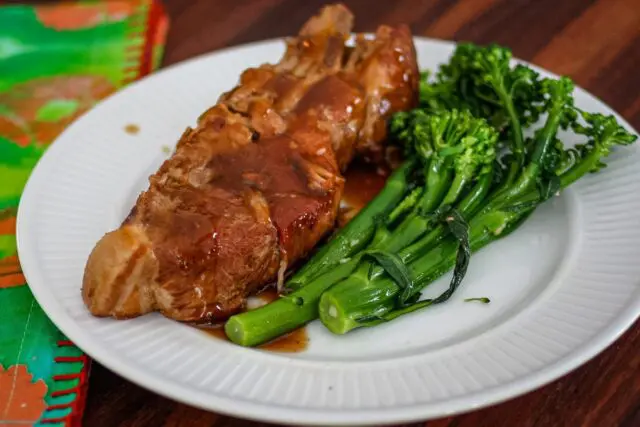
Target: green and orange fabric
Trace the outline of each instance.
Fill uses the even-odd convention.
[[[161,58],[168,23],[161,4],[155,0],[122,0],[44,2],[38,5],[6,5],[0,7],[0,427],[13,425],[80,426],[90,362],[88,358],[51,323],[33,297],[25,281],[17,254],[15,235],[17,210],[22,190],[34,166],[56,137],[72,122],[100,100],[157,67]]]

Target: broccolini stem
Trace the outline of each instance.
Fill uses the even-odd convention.
[[[602,153],[595,149],[591,151],[583,158],[562,174],[559,177],[562,188],[566,188],[592,170],[597,170],[598,165],[602,162]]]
[[[498,93],[504,105],[511,124],[510,130],[513,143],[511,149],[514,157],[510,164],[508,173],[504,183],[505,187],[509,186],[516,178],[524,162],[524,139],[520,120],[517,113],[516,113],[512,98],[507,93],[503,85],[502,84]]]
[[[333,285],[340,282],[357,293],[368,292],[363,285],[361,274],[353,274],[356,268],[360,271],[367,271],[371,268],[368,281],[383,275],[384,269],[368,261],[361,261],[362,252],[353,257],[336,265],[327,271],[318,274],[305,285],[294,292],[263,307],[231,317],[225,326],[226,333],[234,343],[245,346],[256,346],[304,325],[318,316],[317,306],[322,293]],[[431,232],[409,247],[399,252],[400,257],[405,264],[423,255],[425,251],[446,237],[447,231],[444,227],[438,226]],[[486,174],[460,203],[462,210],[475,206],[487,193],[491,183],[491,174]],[[415,236],[413,228],[409,226],[404,239],[393,239],[401,247],[397,249],[391,245],[392,241],[387,240],[375,246],[391,251],[396,251],[402,247],[399,243],[406,243],[410,236]],[[423,219],[426,230],[430,220],[422,217],[415,217]],[[303,305],[296,305],[299,301],[303,301]],[[357,278],[358,284],[353,281]],[[372,291],[377,292],[375,287]]]
[[[481,205],[485,200],[492,188],[494,173],[493,167],[491,170],[480,177],[475,185],[465,197],[460,202],[457,207],[458,211],[466,218],[472,217],[479,209]]]
[[[439,158],[435,158],[430,164],[426,175],[425,190],[421,198],[417,204],[417,208],[423,212],[431,212],[439,205],[443,197],[449,188],[452,180],[452,173],[445,159]]]
[[[525,194],[531,190],[535,185],[543,169],[543,163],[546,159],[549,150],[554,141],[559,128],[562,115],[561,111],[557,110],[552,110],[549,115],[541,132],[536,136],[535,147],[532,157],[531,162],[526,165],[520,176],[517,180],[510,188],[494,193],[494,197],[484,210],[489,211],[499,206],[504,205],[509,201]]]
[[[446,164],[446,160],[439,158],[433,160],[429,166],[425,186],[426,187],[420,199],[414,208],[400,223],[391,233],[383,227],[379,227],[374,238],[366,249],[383,249],[393,252],[397,252],[405,246],[418,238],[428,230],[430,223],[430,219],[425,215],[435,210],[441,202],[448,188],[450,188],[452,178],[452,173],[450,169]]]
[[[448,229],[441,224],[436,226],[421,237],[411,243],[406,241],[396,241],[392,237],[383,244],[376,246],[377,249],[393,252],[397,252],[403,263],[408,264],[412,262],[419,257],[440,243],[448,234]],[[475,214],[490,191],[493,182],[492,171],[487,172],[489,173],[484,174],[466,196],[458,203],[457,208],[463,217],[470,218]],[[384,273],[384,269],[379,266],[374,266],[370,274],[372,278],[376,277]],[[422,218],[426,222],[425,229],[431,228],[431,219]]]
[[[425,235],[402,250],[398,254],[401,260],[405,263],[410,263],[440,243],[448,234],[448,230],[443,225],[439,225]]]
[[[386,275],[371,274],[365,286],[354,286],[348,279],[335,285],[321,295],[318,315],[327,328],[337,334],[343,334],[357,327],[373,326],[430,305],[423,302],[414,307],[397,308],[397,299],[402,289]],[[447,238],[431,250],[411,262],[408,267],[417,290],[421,290],[455,266],[458,244],[454,239]],[[523,222],[519,220],[528,216],[529,212],[495,211],[478,215],[470,221],[470,240],[471,250],[475,252],[495,240],[509,233]]]
[[[417,239],[430,229],[432,220],[427,215],[435,211],[438,207],[451,206],[455,204],[466,189],[469,182],[468,176],[461,174],[456,174],[452,179],[451,172],[445,173],[445,171],[437,172],[441,169],[441,165],[430,169],[428,176],[423,200],[419,202],[416,209],[400,223],[393,233],[391,233],[387,240],[379,243],[375,248],[380,248],[382,244],[385,250],[396,252],[400,250]]]
[[[369,203],[332,239],[319,249],[317,253],[301,268],[297,271],[286,285],[293,290],[302,287],[312,279],[322,273],[328,271],[344,259],[350,256],[369,243],[375,229],[375,221],[378,216],[388,214],[403,198],[408,191],[410,175],[416,165],[415,160],[407,160],[389,177],[380,193]]]
[[[225,324],[225,332],[231,341],[239,345],[253,347],[269,341],[305,325],[318,317],[318,302],[322,293],[334,284],[350,276],[358,264],[359,258],[339,264],[321,276],[312,280],[303,287],[266,305],[256,309],[232,316]]]
[[[361,262],[362,251],[355,256],[336,265],[331,269],[317,275],[303,287],[288,295],[258,309],[232,316],[225,326],[226,333],[234,343],[245,346],[255,346],[268,341],[304,325],[318,317],[318,303],[322,293],[336,283],[343,283],[359,295],[368,291],[363,284],[361,275],[352,274],[356,268],[366,271],[371,268],[368,281],[383,276],[384,269],[368,261]],[[443,240],[447,234],[446,227],[438,226],[411,246],[400,251],[399,255],[403,262],[409,263],[418,258],[422,259],[425,252]],[[460,203],[459,207],[462,213],[475,207],[488,193],[491,183],[491,174],[486,174]],[[390,240],[379,246],[391,251],[389,246]],[[352,276],[358,276],[358,285],[353,282]],[[370,292],[377,292],[377,288],[372,288]],[[428,219],[423,218],[428,225]],[[376,299],[372,296],[372,302]],[[301,301],[302,305],[297,304]]]
[[[465,190],[470,180],[468,176],[461,174],[456,174],[450,187],[443,199],[440,206],[451,206],[456,203]]]
[[[560,123],[561,117],[561,113],[557,111],[552,111],[549,116],[540,135],[536,138],[535,149],[533,153],[531,161],[526,167],[523,173],[508,194],[510,198],[524,193],[535,185],[536,181],[539,176],[542,169],[542,165],[546,158],[549,150],[555,139]]]
[[[457,205],[457,209],[463,217],[470,218],[474,216],[481,207],[492,187],[493,179],[493,169],[482,175],[476,184],[462,200]],[[437,225],[436,227],[422,237],[402,249],[398,254],[404,263],[409,263],[419,256],[432,249],[435,245],[439,244],[448,233],[447,228],[441,225]]]

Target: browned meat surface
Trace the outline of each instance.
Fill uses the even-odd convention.
[[[376,162],[382,157],[386,118],[393,112],[410,108],[416,103],[418,73],[411,35],[406,27],[380,27],[372,41],[358,35],[352,48],[346,46],[354,18],[343,5],[328,6],[305,24],[298,36],[287,41],[287,51],[279,63],[245,70],[237,87],[221,96],[217,104],[200,116],[196,128],[186,130],[172,155],[149,180],[149,189],[140,195],[131,213],[120,228],[105,235],[92,251],[86,266],[83,284],[83,299],[93,315],[129,318],[156,310],[179,321],[207,322],[221,319],[241,309],[250,293],[281,278],[288,266],[305,256],[334,225],[344,184],[341,173],[357,152]]]

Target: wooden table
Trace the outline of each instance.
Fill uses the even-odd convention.
[[[344,2],[356,13],[356,31],[371,31],[381,23],[409,23],[415,34],[445,39],[468,40],[478,43],[495,42],[510,46],[516,56],[531,61],[556,73],[569,75],[580,85],[605,101],[632,123],[636,129],[640,129],[640,0],[396,0],[348,0]],[[640,321],[635,326],[595,359],[562,378],[536,391],[483,410],[426,423],[429,427],[504,426],[562,426],[625,427],[640,426]],[[291,35],[325,2],[313,0],[228,0],[164,0],[171,19],[164,64],[169,65],[203,53],[230,46],[262,39]],[[84,424],[89,427],[144,426],[252,426],[265,425],[208,413],[167,399],[129,383],[95,363],[93,367]]]

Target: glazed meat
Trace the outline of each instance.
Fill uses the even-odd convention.
[[[347,47],[353,20],[352,14],[342,5],[328,6],[304,25],[298,36],[287,41],[287,50],[279,63],[245,70],[237,87],[221,96],[218,103],[200,116],[196,127],[186,129],[173,154],[149,180],[149,189],[141,194],[122,226],[102,237],[87,260],[82,291],[85,303],[93,315],[127,318],[155,311],[179,321],[204,322],[218,321],[243,308],[247,297],[269,283],[281,282],[287,268],[308,254],[317,242],[333,228],[343,189],[342,173],[356,153],[372,161],[379,161],[384,155],[385,122],[391,113],[413,107],[416,103],[418,74],[414,48],[408,27],[380,27],[372,40],[357,35],[353,44]]]

